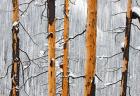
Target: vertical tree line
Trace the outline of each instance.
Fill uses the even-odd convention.
[[[47,0],[48,6],[47,4],[48,10],[47,9],[48,23],[48,33],[49,31],[48,40],[48,96],[55,96],[56,94],[56,78],[55,63],[55,0]]]
[[[68,47],[68,43],[69,29],[69,0],[65,0],[64,7],[64,31],[63,35],[64,41],[63,52],[64,50],[63,54],[64,52],[63,56],[64,54],[63,59],[63,71],[62,86],[62,96],[69,96],[69,84],[68,69],[68,65],[69,67],[68,62],[69,62],[68,57],[68,49],[69,51]]]
[[[128,0],[127,8],[126,23],[125,33],[124,44],[123,60],[122,65],[122,74],[121,83],[120,96],[126,96],[127,90],[127,81],[128,67],[129,57],[129,53],[130,39],[131,26],[132,18],[132,9],[131,11],[132,7],[132,0]]]
[[[87,0],[87,12],[86,41],[86,50],[85,63],[84,88],[83,93],[84,91],[84,96],[95,96],[96,94],[95,76],[96,68],[96,44],[97,24],[97,1],[99,0]],[[55,55],[56,49],[55,45],[56,41],[55,42],[56,37],[55,18],[55,0],[47,0],[47,13],[48,23],[47,30],[49,34],[48,35],[48,78],[48,96],[56,96],[56,72],[55,67],[56,69],[55,62]],[[19,0],[12,0],[12,7],[13,5],[12,14],[12,25],[13,23],[12,30],[12,63],[11,80],[11,84],[12,84],[10,92],[10,96],[19,96],[19,84],[20,64],[20,59],[19,54],[20,56],[19,47],[19,38],[18,34],[19,32]],[[69,38],[69,0],[64,0],[64,23],[63,21],[64,26],[63,39],[64,39],[63,52],[63,60],[62,70],[63,68],[62,77],[62,90],[61,92],[62,96],[69,96],[70,93],[69,90],[69,42],[68,44]],[[122,74],[120,90],[120,96],[126,96],[127,92],[127,80],[128,68],[129,56],[130,36],[131,31],[132,15],[132,0],[128,0],[127,8],[126,21],[125,35],[124,42],[123,58],[122,67]]]
[[[96,41],[97,25],[97,0],[87,0],[87,22],[86,37],[86,59],[85,63],[86,61],[85,66],[85,77],[84,92],[84,96],[95,96],[95,83],[94,85],[95,74],[96,58]]]
[[[12,13],[13,11],[12,15],[13,13],[12,20],[13,25],[12,30],[12,70],[11,74],[12,82],[12,86],[10,94],[10,96],[19,96],[19,77],[20,65],[19,50],[19,39],[18,35],[19,31],[19,1],[17,0],[12,0],[13,9]]]

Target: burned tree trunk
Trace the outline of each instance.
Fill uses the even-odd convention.
[[[55,96],[56,94],[56,79],[55,64],[55,0],[47,0],[48,6],[47,14],[48,18],[48,30],[49,34],[48,39],[48,64],[49,62],[48,69],[48,96]]]
[[[19,31],[19,22],[18,24],[19,20],[19,1],[17,0],[12,0],[13,8],[13,14],[12,21],[13,25],[12,30],[12,70],[11,74],[12,82],[12,86],[10,94],[10,96],[19,96],[19,79],[20,65],[19,50],[19,39],[18,35]]]
[[[64,48],[62,49],[64,49],[63,64],[63,73],[62,88],[62,96],[68,96],[69,92],[69,85],[68,70],[68,61],[69,63],[68,58],[68,43],[67,39],[68,41],[69,29],[69,19],[68,15],[69,13],[69,8],[68,10],[69,6],[69,0],[65,0],[65,4],[64,11],[65,12],[64,19],[64,35],[63,33],[64,41]]]
[[[95,74],[96,58],[96,36],[97,28],[96,30],[97,24],[97,0],[87,0],[88,7],[87,12],[88,10],[87,17],[87,24],[86,39],[86,58],[85,73],[84,91],[84,96],[95,96],[95,84],[94,80]]]
[[[131,7],[132,3],[132,0],[128,0],[127,14],[126,19],[126,28],[125,32],[124,45],[124,51],[123,58],[122,71],[121,86],[120,92],[120,96],[126,96],[127,86],[127,80],[128,66],[129,56],[129,52],[130,38],[131,27],[132,15]]]

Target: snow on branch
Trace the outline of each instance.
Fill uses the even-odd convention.
[[[19,25],[19,21],[15,21],[15,23],[14,21],[12,25],[14,26],[18,26]]]
[[[140,8],[138,7],[133,7],[132,10],[132,12],[136,13],[140,18]]]
[[[112,58],[122,53],[123,52],[119,52],[119,53],[114,54],[110,56],[97,56],[97,58]]]
[[[104,87],[100,88],[97,88],[97,90],[105,89],[106,88],[116,84],[120,82],[122,80],[117,80],[119,81],[116,81],[112,83],[106,83],[105,82]]]

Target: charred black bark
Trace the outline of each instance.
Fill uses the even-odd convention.
[[[17,26],[13,26],[12,31],[12,70],[11,74],[12,82],[12,88],[10,94],[10,96],[19,96],[19,77],[20,65],[19,50],[19,37],[18,36],[19,30],[18,26],[20,25],[15,25]]]
[[[134,12],[132,12],[132,19],[135,19],[140,18],[138,14]]]
[[[130,39],[131,25],[132,19],[127,17],[126,18],[126,27],[125,36],[126,40],[125,44],[126,44],[124,47],[123,61],[124,60],[126,62],[125,65],[122,65],[125,67],[125,71],[122,72],[121,84],[123,89],[122,88],[122,92],[120,96],[126,96],[127,91],[126,93],[127,89],[127,79],[128,69],[129,55],[129,51]]]
[[[91,89],[90,95],[88,96],[95,96],[95,95],[96,89],[95,91],[96,87],[95,82],[95,78],[93,77]]]
[[[127,60],[128,62],[129,60],[129,48],[130,42],[130,38],[131,24],[132,20],[132,18],[130,22],[130,19],[126,18],[126,27],[125,38],[127,38],[126,46],[124,46],[124,50],[123,59]]]
[[[123,86],[124,90],[125,88],[126,90],[125,89],[122,93],[122,96],[126,96],[127,87],[127,71],[128,73],[127,69],[125,72],[122,72],[122,79],[120,80],[125,81],[120,83],[124,83]]]
[[[47,0],[48,6],[47,14],[48,18],[48,21],[51,26],[53,22],[54,22],[55,16],[55,0]]]
[[[53,67],[54,65],[54,60],[50,60],[50,67]]]

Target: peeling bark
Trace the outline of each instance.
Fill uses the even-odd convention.
[[[95,96],[95,89],[96,87],[94,83],[95,82],[95,78],[93,78],[92,83],[92,85],[90,93],[91,95],[89,96]]]

